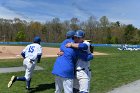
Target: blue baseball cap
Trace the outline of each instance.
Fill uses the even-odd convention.
[[[34,39],[34,43],[40,43],[41,42],[41,38],[38,36],[37,35]]]
[[[71,30],[66,33],[66,37],[73,37],[75,35],[75,31]]]
[[[81,30],[78,30],[76,31],[74,36],[76,37],[83,38],[85,37],[85,32]]]

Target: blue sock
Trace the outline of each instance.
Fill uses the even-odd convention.
[[[27,79],[24,77],[17,77],[17,79],[15,80],[21,81],[25,81]]]
[[[26,88],[29,89],[30,89],[30,85],[31,79],[27,81],[26,82]]]
[[[81,91],[80,93],[89,93],[87,92]]]
[[[73,93],[79,93],[79,89],[73,88]]]

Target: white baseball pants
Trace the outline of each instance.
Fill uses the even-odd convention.
[[[56,76],[55,81],[55,89],[56,87],[55,93],[62,93],[62,92],[64,88],[64,93],[73,93],[73,79],[65,78],[59,77],[61,76]]]
[[[79,89],[80,93],[81,91],[85,92],[89,92],[90,86],[91,70],[90,72],[89,69],[85,69],[85,70],[76,71],[76,79],[74,79],[74,88]]]
[[[25,69],[25,77],[28,82],[31,78],[33,71],[35,67],[35,63],[33,61],[31,64],[30,59],[26,58],[25,58],[23,62],[23,65]]]

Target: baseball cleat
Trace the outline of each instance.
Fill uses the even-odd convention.
[[[8,84],[8,87],[9,89],[16,80],[16,76],[12,76],[11,79]]]

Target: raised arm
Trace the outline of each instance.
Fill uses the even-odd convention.
[[[87,44],[83,43],[68,43],[67,42],[66,47],[71,47],[83,50],[87,50],[88,48]]]

